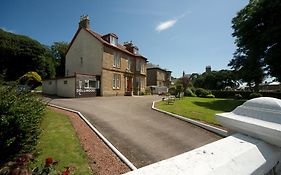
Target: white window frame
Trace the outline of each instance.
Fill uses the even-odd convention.
[[[140,61],[140,71],[141,73],[145,73],[145,63],[142,61]]]
[[[121,66],[121,61],[120,54],[118,52],[114,52],[113,55],[113,67],[118,68],[122,67]]]
[[[121,87],[121,75],[119,74],[113,74],[112,84],[112,88],[115,89],[120,89]]]
[[[132,60],[129,56],[127,59],[127,70],[130,72],[132,72]]]
[[[115,46],[117,46],[118,42],[118,39],[112,36],[110,36],[110,43]]]
[[[89,89],[90,88],[89,84],[89,80],[84,80],[85,86],[84,87],[85,89]]]

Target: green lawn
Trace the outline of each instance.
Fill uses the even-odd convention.
[[[55,160],[59,162],[57,169],[62,171],[67,166],[72,166],[76,169],[71,173],[76,174],[81,174],[85,175],[92,174],[89,166],[86,155],[83,150],[81,146],[78,138],[75,131],[70,122],[69,118],[65,115],[53,111],[48,109],[43,119],[42,124],[42,128],[43,130],[40,136],[39,141],[37,147],[37,151],[39,154],[35,161],[31,166],[33,167],[44,163],[47,157],[51,157]]]
[[[182,99],[176,99],[175,103],[173,104],[166,104],[168,103],[162,101],[157,103],[156,102],[156,107],[160,109],[192,119],[203,121],[213,124],[219,125],[218,121],[215,120],[214,117],[216,113],[229,112],[236,108],[238,106],[245,102],[242,100],[227,99],[209,98],[190,97],[186,97]]]

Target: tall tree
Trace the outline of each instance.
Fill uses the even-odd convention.
[[[52,46],[51,45],[51,50],[54,57],[56,61],[56,76],[59,77],[60,77],[65,75],[65,60],[66,52],[68,48],[68,43],[66,42],[54,42]]]
[[[229,70],[219,70],[221,71],[216,71],[206,72],[201,75],[197,74],[196,76],[193,76],[192,81],[194,86],[197,87],[214,90],[222,90],[226,88],[228,86],[233,88],[234,87],[237,85],[237,81],[235,77],[234,72]]]
[[[38,42],[26,36],[16,34],[7,32],[1,29],[0,30],[0,72],[4,77],[5,80],[15,80],[17,79],[26,73],[30,71],[34,71],[38,73],[42,78],[49,78],[54,77],[55,74],[53,57],[49,53],[47,49]]]
[[[264,71],[267,71],[268,74],[276,78],[281,82],[281,58],[280,60],[281,52],[280,54],[281,46],[281,25],[280,21],[281,17],[281,0],[250,0],[248,5],[237,13],[237,15],[233,18],[232,23],[232,27],[234,30],[233,35],[236,39],[235,42],[237,49],[234,54],[234,58],[230,61],[229,65],[236,71],[241,79],[249,84],[255,83],[256,91],[258,88],[258,84],[262,82],[264,75]]]

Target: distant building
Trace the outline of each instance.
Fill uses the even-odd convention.
[[[211,66],[209,65],[207,66],[206,67],[205,72],[211,72]]]
[[[151,63],[148,63],[147,66],[147,86],[151,88],[152,92],[155,93],[167,92],[171,84],[171,71],[162,68],[158,65],[155,65]]]

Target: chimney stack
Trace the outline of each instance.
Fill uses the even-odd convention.
[[[89,16],[87,15],[83,15],[81,16],[80,17],[79,28],[83,28],[89,30],[90,30],[90,23]]]

